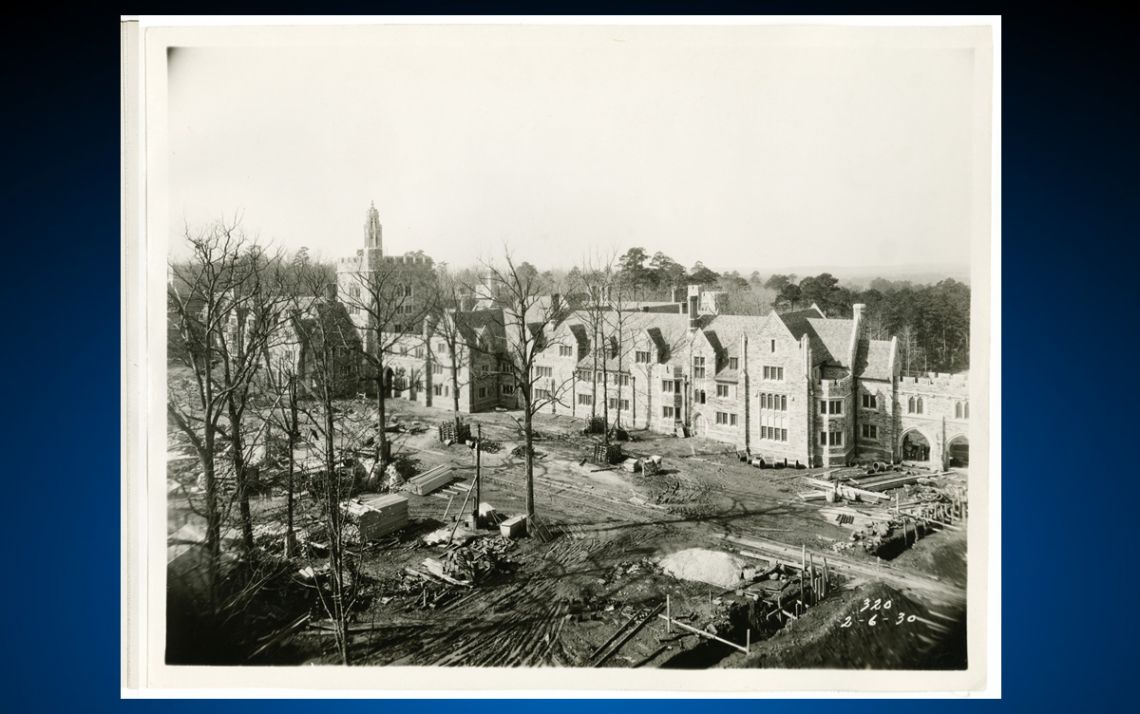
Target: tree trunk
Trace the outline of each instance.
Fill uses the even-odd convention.
[[[339,654],[344,665],[349,664],[348,640],[348,616],[344,582],[344,572],[345,562],[343,550],[343,532],[340,506],[341,477],[336,468],[334,432],[334,420],[330,385],[326,383],[324,389],[326,496],[326,516],[329,540],[330,581],[332,586],[332,612]]]
[[[385,370],[382,345],[378,336],[376,365],[377,363],[377,407],[378,411],[377,420],[377,430],[375,456],[377,469],[382,472],[387,463],[389,456],[388,443],[386,433],[386,387]]]
[[[232,451],[231,458],[239,503],[239,507],[243,545],[247,552],[252,552],[254,546],[247,466],[245,462],[241,417],[238,411],[232,389],[227,400],[231,433],[231,439],[230,446]]]
[[[219,568],[220,558],[220,515],[218,511],[217,484],[213,456],[215,442],[213,430],[207,422],[204,438],[204,446],[198,457],[203,468],[205,493],[207,526],[206,530],[207,564],[207,586],[211,612],[217,612],[218,603]]]
[[[593,331],[593,342],[591,351],[593,356],[593,368],[591,374],[592,385],[591,402],[591,421],[595,420],[597,415],[597,396],[598,352],[598,330],[595,323]]]
[[[528,532],[535,520],[533,438],[532,415],[531,398],[528,394],[524,393],[525,406],[524,413],[525,468],[526,472],[526,485],[525,504]]]
[[[461,422],[459,400],[458,359],[456,355],[456,351],[453,346],[451,353],[451,367],[450,371],[451,377],[452,401],[454,419],[456,431],[456,438],[458,438]]]
[[[286,427],[288,431],[287,443],[288,447],[287,496],[285,551],[285,557],[289,558],[294,555],[296,541],[294,529],[295,494],[295,451],[299,428],[298,405],[297,407],[295,382],[291,379],[289,388],[290,398],[290,414],[289,421]]]

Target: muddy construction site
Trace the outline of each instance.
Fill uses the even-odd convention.
[[[542,415],[535,417],[535,523],[519,525],[514,516],[524,513],[525,469],[519,413],[499,412],[465,416],[465,425],[482,430],[478,495],[474,496],[475,450],[464,440],[440,433],[448,414],[394,399],[388,405],[393,451],[411,476],[429,474],[423,486],[374,484],[359,495],[349,540],[354,592],[349,637],[354,665],[643,667],[679,668],[770,667],[953,669],[965,668],[966,474],[882,466],[836,469],[758,468],[725,444],[633,431],[615,465],[594,461],[598,436],[584,434],[582,420]],[[298,555],[282,559],[285,495],[270,477],[255,503],[262,584],[242,608],[248,633],[223,648],[203,648],[201,625],[188,616],[194,598],[174,592],[192,554],[196,463],[172,440],[169,479],[170,583],[167,661],[266,664],[337,663],[333,626],[321,601],[321,582],[328,560],[309,494],[297,495]],[[376,412],[366,401],[344,401],[341,416],[365,433]],[[372,537],[364,514],[372,509],[381,525],[394,517],[400,528]],[[392,492],[401,498],[381,501],[370,491]],[[481,520],[471,529],[468,515],[481,510]]]

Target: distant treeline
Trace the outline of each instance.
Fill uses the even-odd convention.
[[[876,278],[866,286],[844,286],[830,273],[802,277],[790,274],[763,275],[757,270],[747,278],[736,271],[718,273],[698,262],[688,270],[660,251],[650,257],[643,248],[632,248],[618,259],[622,280],[639,300],[672,300],[672,289],[690,284],[699,284],[724,291],[727,298],[726,311],[735,314],[764,314],[774,309],[781,311],[818,305],[828,317],[850,317],[855,303],[865,303],[868,335],[879,340],[898,336],[902,371],[909,373],[932,371],[955,372],[969,368],[970,286],[953,279],[946,279],[934,284],[920,284]]]

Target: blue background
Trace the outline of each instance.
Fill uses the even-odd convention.
[[[1042,710],[1132,708],[1121,697],[1131,692],[1137,628],[1136,548],[1138,436],[1132,356],[1136,353],[1137,122],[1134,24],[1082,7],[1069,13],[1016,9],[1000,3],[961,3],[921,9],[1003,14],[1003,374],[1004,702],[925,702],[917,705],[930,712],[972,706]],[[192,710],[291,711],[315,705],[302,702],[119,702],[119,578],[119,83],[118,8],[98,16],[69,15],[61,10],[40,19],[8,17],[3,47],[5,148],[3,320],[6,351],[2,513],[3,697],[8,711]],[[673,4],[589,3],[463,7],[446,3],[383,4],[346,8],[353,12],[588,12],[592,11],[809,12],[919,12],[899,3],[705,3],[690,9]],[[757,702],[715,703],[719,710],[914,711],[915,703],[892,701]],[[692,702],[559,703],[535,705],[549,711],[688,711],[703,705]],[[407,712],[456,711],[454,702],[333,702],[314,706]],[[239,3],[226,9],[257,12],[257,3]],[[273,12],[307,11],[275,2]],[[163,10],[205,10],[198,3]]]

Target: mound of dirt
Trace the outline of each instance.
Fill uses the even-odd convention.
[[[701,582],[724,588],[733,588],[742,581],[742,571],[746,564],[744,560],[725,552],[696,548],[691,548],[673,553],[661,559],[658,563],[664,572],[678,579]]]
[[[941,609],[937,612],[884,584],[871,583],[828,599],[813,608],[800,620],[789,624],[769,639],[753,647],[753,652],[735,666],[755,668],[912,669],[965,669],[965,612]]]

